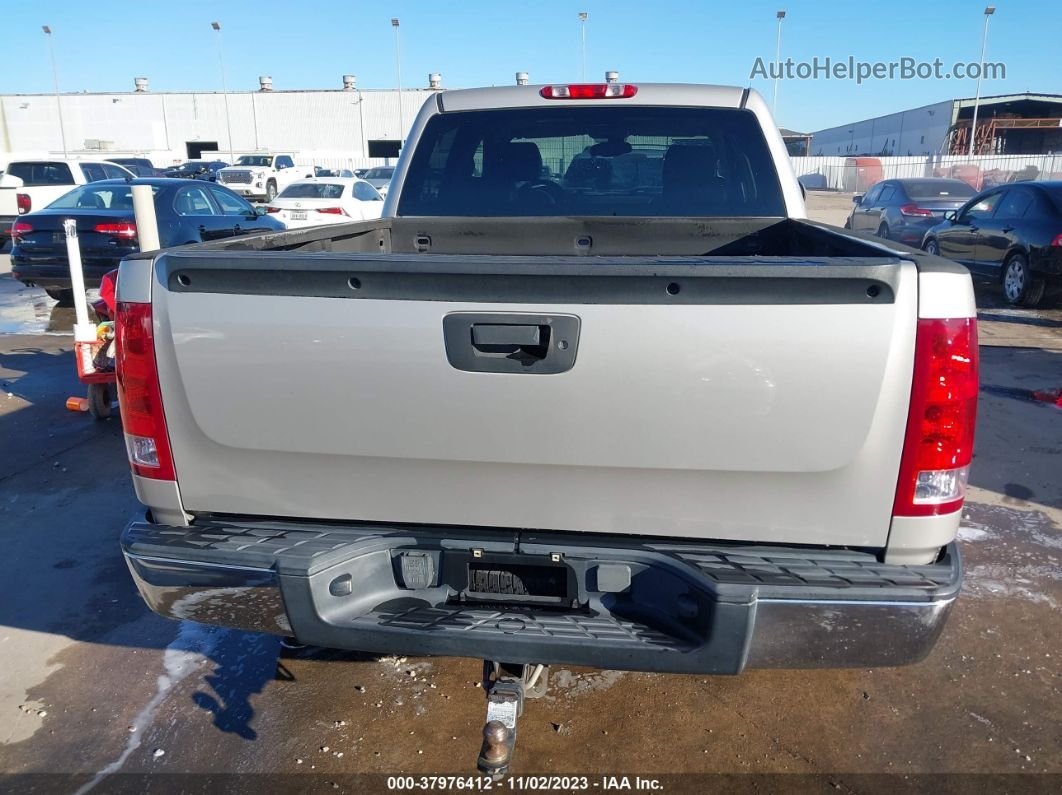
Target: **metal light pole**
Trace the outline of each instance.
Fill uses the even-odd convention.
[[[968,156],[974,155],[974,144],[977,122],[978,110],[982,75],[984,67],[984,62],[987,40],[988,25],[990,16],[994,14],[996,9],[994,6],[987,6],[984,10],[984,24],[980,62],[980,67],[977,82],[975,100],[971,128]]]
[[[586,23],[589,16],[588,12],[579,12],[578,17],[580,21],[581,33],[581,81],[586,82]]]
[[[776,117],[777,111],[777,104],[780,69],[781,37],[782,33],[782,22],[786,15],[786,10],[780,10],[776,11],[777,25],[776,54],[775,62],[777,70],[774,82],[774,87],[772,109],[772,115]]]
[[[400,147],[400,152],[405,133],[401,73],[400,38],[399,32],[400,22],[398,18],[391,18],[391,24],[394,30],[395,42],[395,55],[396,77],[398,92],[398,97],[400,124],[400,133],[399,137]]]
[[[54,90],[56,99],[63,152],[64,158],[68,157],[68,153],[62,112],[57,69],[52,41],[52,29],[47,25],[42,25],[42,30],[46,36],[53,74]]]
[[[221,27],[219,22],[215,21],[210,24],[212,28],[217,34],[217,42],[225,109],[228,138],[228,146],[230,158],[230,164],[235,162],[231,129],[231,120],[227,88],[226,73],[223,57],[223,53]]]

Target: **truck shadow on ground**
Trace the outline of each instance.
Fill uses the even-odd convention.
[[[77,641],[40,660],[12,664],[29,683],[14,696],[20,703],[65,704],[73,714],[92,714],[92,688],[85,689],[85,679],[98,676],[97,671],[120,666],[131,690],[140,691],[166,677],[169,699],[188,700],[211,717],[216,731],[251,741],[259,739],[252,700],[273,682],[295,679],[282,659],[280,637],[165,620],[152,613],[141,599],[121,555],[118,538],[123,526],[139,509],[130,480],[119,416],[103,422],[64,409],[66,396],[85,393],[76,376],[69,338],[6,337],[0,352],[0,524],[7,547],[0,561],[0,627],[13,637],[20,633]],[[284,653],[301,659],[370,660],[375,656],[308,648]]]
[[[0,629],[14,640],[22,633],[43,638],[47,648],[56,649],[55,637],[77,641],[39,660],[10,661],[12,682],[28,680],[10,696],[23,702],[70,705],[74,714],[91,715],[92,707],[85,680],[116,664],[128,672],[130,688],[153,687],[162,676],[174,684],[186,675],[185,690],[170,692],[169,698],[187,698],[212,716],[216,730],[250,740],[257,739],[251,699],[276,678],[280,638],[202,626],[201,632],[182,632],[182,624],[155,616],[141,600],[121,555],[118,539],[121,529],[138,508],[129,475],[119,417],[100,422],[65,408],[66,396],[86,394],[76,376],[70,338],[6,337],[0,356],[0,524],[6,547],[0,562]]]

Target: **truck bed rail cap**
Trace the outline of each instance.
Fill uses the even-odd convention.
[[[584,106],[591,104],[586,101],[545,99],[539,93],[546,84],[451,90],[438,95],[439,107],[444,112],[521,107],[554,107],[569,103]],[[668,83],[648,84],[635,81],[639,91],[635,96],[624,99],[624,106],[635,104],[642,105],[741,108],[744,89],[737,87],[712,85]]]

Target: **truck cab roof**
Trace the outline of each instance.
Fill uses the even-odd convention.
[[[439,111],[447,112],[495,108],[528,107],[562,104],[591,104],[596,102],[619,103],[635,105],[685,106],[742,108],[747,98],[757,92],[738,87],[717,85],[703,85],[672,83],[619,83],[636,87],[636,93],[629,97],[613,97],[597,99],[547,99],[541,95],[542,89],[551,86],[568,84],[547,84],[450,90],[437,95]]]

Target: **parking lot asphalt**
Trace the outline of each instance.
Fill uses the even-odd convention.
[[[112,788],[104,773],[223,773],[300,774],[300,786],[328,789],[348,773],[473,773],[485,711],[479,661],[447,658],[380,658],[316,649],[288,652],[272,637],[166,621],[149,613],[136,592],[118,552],[117,533],[138,507],[130,484],[118,420],[100,422],[63,408],[66,396],[82,394],[71,359],[70,312],[12,281],[0,253],[0,634],[0,771],[6,774],[51,774],[53,778],[11,780],[69,791]],[[1062,410],[1035,396],[1062,388],[1062,309],[1006,309],[994,287],[979,287],[983,381],[972,483],[961,536],[967,574],[963,592],[937,647],[925,662],[907,668],[804,671],[752,671],[738,677],[709,678],[553,668],[549,696],[528,703],[520,725],[514,771],[525,774],[829,773],[817,786],[825,790],[868,791],[863,773],[934,774],[937,786],[953,782],[964,791],[998,789],[972,774],[1062,774],[1062,643]],[[1008,791],[1046,791],[1048,778],[1006,778]],[[834,221],[812,196],[812,214]]]

